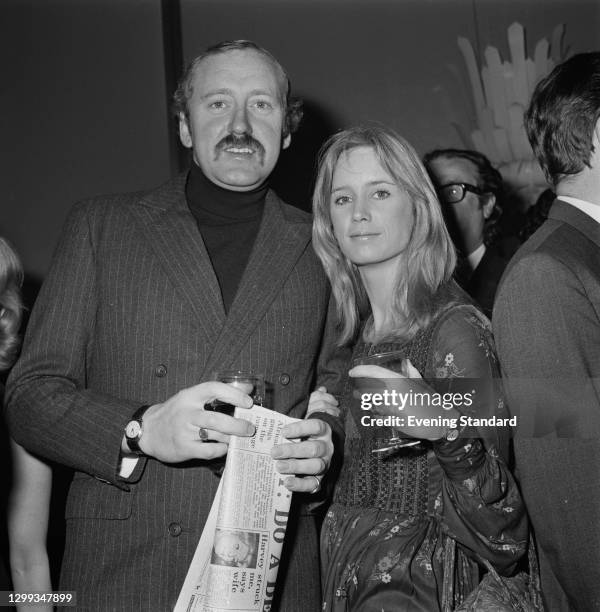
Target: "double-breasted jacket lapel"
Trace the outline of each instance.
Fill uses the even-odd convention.
[[[238,354],[280,291],[295,264],[306,248],[310,239],[311,225],[305,222],[294,222],[286,216],[282,203],[272,190],[268,192],[260,228],[229,314],[225,314],[219,285],[203,240],[185,200],[185,177],[181,176],[151,194],[144,196],[139,206],[132,208],[136,223],[175,289],[190,308],[190,317],[203,333],[207,343],[213,347],[209,357],[204,366],[203,379],[218,368],[227,368]]]
[[[184,189],[185,177],[181,176],[161,188],[144,197],[139,206],[132,207],[132,213],[149,246],[176,290],[184,301],[189,306],[190,320],[199,327],[208,343],[213,344],[217,339],[225,321],[225,314],[218,282],[205,246],[193,217],[187,205]]]
[[[247,265],[231,308],[217,341],[205,367],[205,375],[216,369],[228,367],[242,348],[265,314],[270,305],[279,293],[294,266],[307,247],[311,234],[311,227],[310,223],[294,222],[286,217],[281,200],[270,190],[267,195],[262,221]]]

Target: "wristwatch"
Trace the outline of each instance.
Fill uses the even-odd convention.
[[[137,455],[144,455],[143,451],[140,449],[139,442],[143,434],[143,416],[150,405],[144,405],[137,409],[128,423],[125,428],[125,437],[128,448],[133,453]]]
[[[460,433],[460,429],[458,428],[450,428],[446,433],[444,437],[446,441],[453,442],[459,437]]]

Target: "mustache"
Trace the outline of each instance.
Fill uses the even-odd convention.
[[[261,160],[264,158],[265,151],[263,145],[251,135],[248,133],[237,135],[232,133],[225,136],[222,140],[218,142],[215,148],[215,159],[226,149],[230,147],[249,148],[253,149],[258,153]]]

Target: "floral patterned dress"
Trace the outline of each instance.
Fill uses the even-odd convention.
[[[389,438],[391,430],[360,426],[359,408],[353,407],[351,381],[347,380],[341,404],[346,433],[343,463],[321,534],[323,610],[334,612],[353,610],[363,612],[433,611],[454,609],[478,583],[481,571],[477,556],[487,558],[501,573],[509,572],[527,549],[528,529],[524,507],[516,484],[505,463],[508,453],[509,427],[468,428],[454,441],[423,442],[417,447],[403,449],[389,456],[371,452]],[[354,349],[354,358],[385,351],[402,350],[432,388],[440,394],[473,386],[473,400],[470,406],[456,408],[468,417],[508,417],[498,386],[499,373],[488,319],[472,306],[463,304],[450,307],[408,343],[368,345],[361,341]],[[444,568],[449,567],[449,554],[453,555],[453,575],[445,575]],[[451,537],[458,546],[449,546]]]

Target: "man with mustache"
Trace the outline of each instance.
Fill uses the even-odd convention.
[[[213,380],[213,372],[224,369],[249,370],[266,375],[268,407],[302,418],[321,352],[320,383],[330,389],[337,377],[324,334],[330,288],[312,249],[310,215],[285,204],[269,189],[268,178],[300,118],[298,106],[290,102],[289,77],[271,54],[250,41],[233,41],[214,46],[193,61],[181,81],[174,98],[181,142],[192,151],[191,171],[155,191],[94,199],[77,205],[69,217],[51,269],[33,313],[23,355],[11,378],[9,417],[17,440],[35,453],[76,469],[67,504],[67,538],[60,587],[77,592],[78,608],[100,610],[164,610],[173,608],[211,506],[230,435],[249,436],[255,432],[246,421],[204,409],[214,398],[248,408],[253,402],[242,391]],[[272,453],[290,491],[316,493],[332,457],[332,428],[338,425],[328,414],[319,413],[286,428],[284,435],[297,443],[281,444]],[[294,504],[278,579],[279,609],[292,611],[320,609],[315,520]]]

